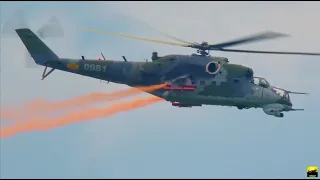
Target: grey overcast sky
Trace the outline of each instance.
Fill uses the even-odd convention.
[[[256,75],[263,76],[273,85],[296,91],[304,91],[312,93],[308,96],[295,95],[292,99],[296,108],[305,108],[307,111],[288,113],[281,119],[266,115],[260,108],[240,111],[235,108],[208,106],[197,108],[173,108],[170,103],[164,102],[140,109],[88,122],[74,124],[44,132],[33,132],[21,134],[1,140],[0,177],[5,178],[305,178],[307,165],[320,165],[319,117],[320,63],[319,57],[248,54],[213,52],[212,55],[228,57],[231,63],[239,63],[253,68]],[[60,57],[84,57],[98,58],[102,51],[108,59],[120,59],[123,54],[131,61],[142,61],[146,58],[151,58],[152,51],[157,51],[159,55],[174,54],[188,54],[195,53],[192,49],[155,44],[82,32],[78,28],[87,27],[156,39],[168,40],[156,33],[149,26],[185,40],[195,42],[207,41],[211,43],[221,42],[258,32],[269,30],[290,34],[292,37],[279,40],[268,41],[237,47],[246,49],[320,52],[320,40],[320,2],[71,2],[1,2],[1,30],[9,18],[19,10],[23,10],[30,28],[35,31],[53,15],[59,19],[65,31],[64,38],[44,40]],[[17,37],[5,38],[1,36],[1,105],[25,102],[38,98],[61,100],[95,91],[110,92],[128,87],[111,83],[107,85],[90,78],[57,71],[43,81],[40,80],[43,68],[25,68],[25,47]]]

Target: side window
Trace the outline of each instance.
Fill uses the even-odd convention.
[[[258,78],[254,78],[254,83],[255,85],[259,85],[260,83]]]
[[[201,80],[203,81],[200,81],[200,85],[205,85],[205,81]]]

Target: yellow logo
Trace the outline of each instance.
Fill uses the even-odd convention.
[[[307,169],[307,177],[318,177],[318,167],[316,166],[308,166]]]
[[[75,64],[67,64],[67,68],[72,69],[74,70],[79,69],[79,65]]]

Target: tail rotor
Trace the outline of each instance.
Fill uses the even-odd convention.
[[[11,37],[16,37],[17,35],[15,31],[15,29],[28,28],[30,28],[29,24],[26,18],[24,11],[20,10],[18,10],[6,21],[1,32],[1,36],[10,38]],[[36,33],[41,39],[55,38],[59,38],[64,37],[64,31],[61,24],[59,20],[56,16],[53,16],[37,30]],[[40,66],[34,63],[33,59],[28,51],[26,51],[25,54],[24,63],[26,68],[39,68]]]

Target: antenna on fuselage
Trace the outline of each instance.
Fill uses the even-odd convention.
[[[127,62],[127,60],[125,56],[122,56],[125,62]]]
[[[110,81],[106,81],[100,80],[100,82],[108,84],[109,82]],[[102,52],[101,54],[104,60],[106,60]],[[99,59],[101,59],[100,57]]]
[[[102,52],[101,54],[104,60],[106,60]]]

